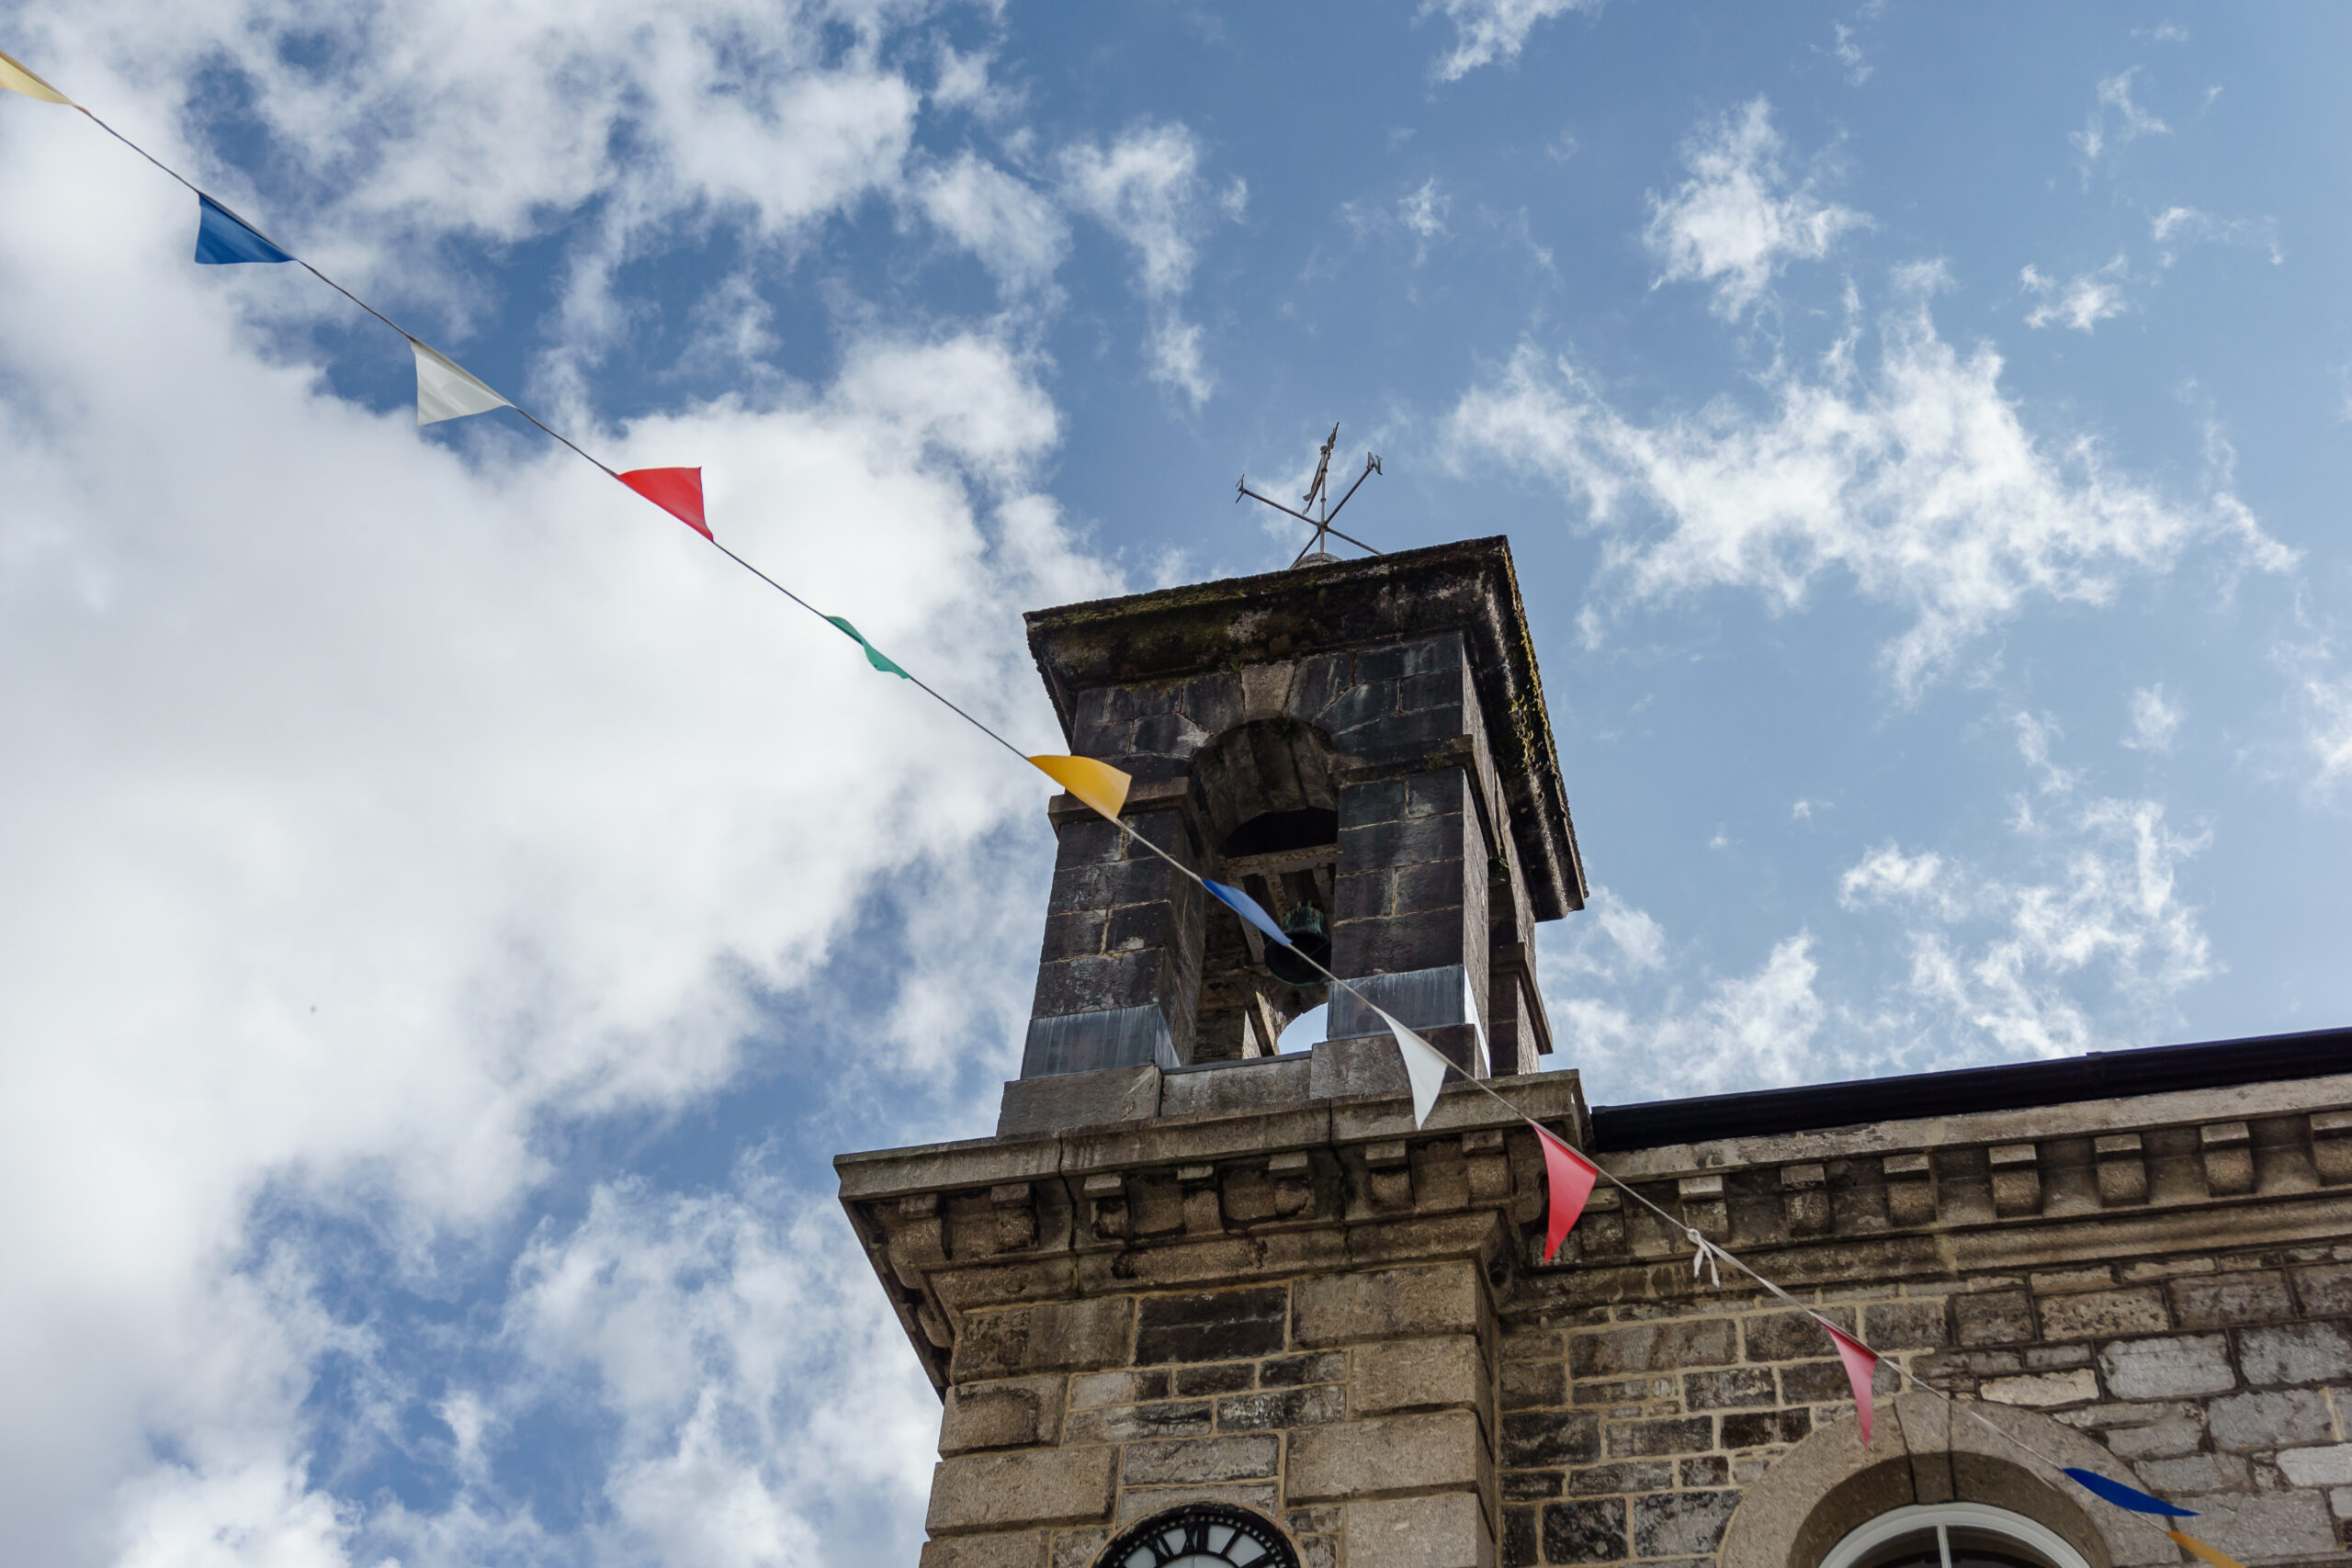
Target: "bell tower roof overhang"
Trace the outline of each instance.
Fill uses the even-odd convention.
[[[1555,919],[1584,906],[1586,884],[1536,660],[1507,538],[1497,536],[1028,612],[1028,641],[1066,737],[1073,738],[1079,697],[1091,689],[1182,680],[1208,673],[1458,630],[1467,649],[1490,753],[1508,802],[1512,842],[1522,863],[1536,919]]]

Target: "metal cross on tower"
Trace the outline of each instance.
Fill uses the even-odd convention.
[[[1238,482],[1236,502],[1247,495],[1312,525],[1316,532],[1291,564],[1294,568],[1319,557],[1316,563],[1335,559],[1322,549],[1327,536],[1337,537],[1376,555],[1385,553],[1330,525],[1366,478],[1382,471],[1381,459],[1368,452],[1364,469],[1335,505],[1329,499],[1328,485],[1329,468],[1336,445],[1340,426],[1336,422],[1331,434],[1320,448],[1318,463],[1309,490],[1303,498],[1301,506],[1313,510],[1320,500],[1320,513],[1293,508],[1250,488],[1245,474]]]

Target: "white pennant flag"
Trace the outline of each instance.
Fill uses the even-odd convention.
[[[1411,1086],[1417,1130],[1423,1126],[1434,1107],[1447,1071],[1453,1065],[1423,1039],[1374,1005],[1372,1009],[1390,1029],[1397,1045]]]
[[[507,400],[451,360],[422,342],[410,339],[415,356],[418,423],[420,426],[512,405]]]

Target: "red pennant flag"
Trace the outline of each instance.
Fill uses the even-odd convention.
[[[1816,1318],[1834,1343],[1846,1371],[1857,1406],[1861,1442],[1866,1446],[1871,1439],[1872,1417],[1871,1388],[1879,1358],[1876,1352],[1824,1320]]]
[[[1545,1161],[1548,1190],[1546,1245],[1543,1259],[1550,1262],[1577,1222],[1598,1179],[1598,1169],[1549,1131],[1531,1120],[1528,1124],[1536,1131]]]
[[[616,477],[624,484],[715,542],[715,537],[706,522],[699,467],[639,469],[619,473]]]

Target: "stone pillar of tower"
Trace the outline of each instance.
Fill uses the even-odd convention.
[[[945,1405],[923,1568],[1068,1568],[1154,1561],[1192,1537],[1211,1561],[1487,1568],[1499,1540],[1497,1305],[1542,1247],[1542,1157],[1521,1117],[1464,1083],[1449,1087],[1426,1126],[1416,1130],[1395,1044],[1343,997],[1312,1051],[1276,1052],[1283,1024],[1327,998],[1310,976],[1272,972],[1263,940],[1184,879],[1067,796],[1050,807],[1058,845],[1032,1024],[994,1138],[840,1157],[842,1201]],[[1201,874],[1246,887],[1276,916],[1328,928],[1334,968],[1478,1076],[1505,1077],[1513,1104],[1576,1144],[1588,1138],[1577,1075],[1535,1071],[1549,1041],[1532,969],[1532,926],[1582,904],[1577,849],[1507,546],[1495,538],[1069,607],[1029,616],[1032,645],[1074,752],[1108,761],[1135,777],[1125,819]]]

